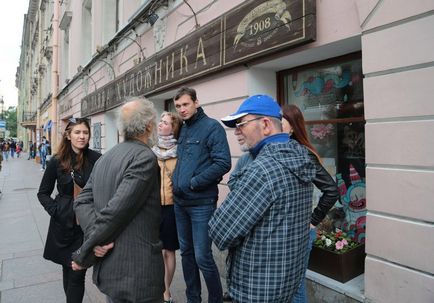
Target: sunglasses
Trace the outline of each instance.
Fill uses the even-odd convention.
[[[86,118],[78,118],[72,117],[68,119],[68,123],[65,129],[68,129],[72,124],[76,125],[74,124],[80,124],[84,122],[89,123],[88,119]]]

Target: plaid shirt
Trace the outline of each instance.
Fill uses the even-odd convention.
[[[264,146],[254,161],[242,169],[237,175],[231,191],[223,203],[215,212],[209,223],[210,236],[220,250],[229,249],[227,275],[229,292],[235,302],[289,302],[300,283],[304,267],[310,220],[313,188],[311,182],[315,174],[315,169],[305,149],[294,140],[283,143],[271,143]]]

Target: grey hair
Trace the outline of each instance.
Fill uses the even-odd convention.
[[[121,109],[119,116],[118,124],[120,132],[122,133],[126,141],[139,137],[146,133],[149,130],[147,129],[151,124],[155,133],[156,125],[156,118],[157,114],[153,103],[144,98],[139,97],[135,97],[135,98],[128,100],[125,104],[132,102],[137,102],[137,106],[136,110],[132,112],[127,114]],[[152,134],[149,134],[149,136],[152,140]]]
[[[275,117],[269,117],[272,122],[274,125],[274,126],[278,131],[282,132],[282,120]]]

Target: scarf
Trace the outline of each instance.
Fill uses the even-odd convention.
[[[158,141],[157,145],[153,146],[152,150],[159,160],[164,160],[172,158],[176,158],[177,152],[177,140],[172,136],[174,135],[171,135],[167,136],[158,136]]]

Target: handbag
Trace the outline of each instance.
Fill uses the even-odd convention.
[[[82,187],[81,187],[75,182],[74,171],[75,170],[71,170],[71,175],[73,182],[73,200],[75,200],[81,192],[82,191]],[[77,217],[75,217],[77,225],[80,225]]]
[[[73,196],[74,200],[76,199],[82,190],[82,189],[75,181],[74,174],[74,170],[71,170],[71,175],[73,182]]]

